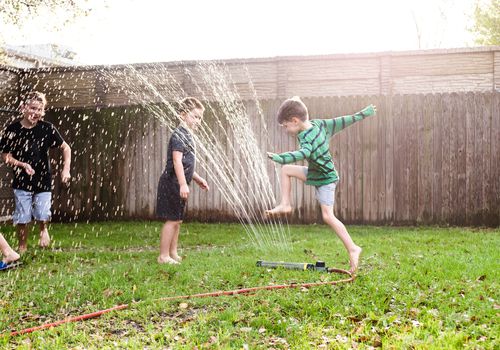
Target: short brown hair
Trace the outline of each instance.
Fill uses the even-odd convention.
[[[308,111],[306,105],[302,102],[298,96],[294,96],[284,101],[279,108],[277,115],[278,124],[282,124],[283,122],[290,121],[292,117],[296,117],[303,121],[308,120]]]
[[[178,103],[177,111],[180,115],[181,112],[187,113],[195,109],[201,109],[202,111],[206,110],[202,104],[197,98],[193,97],[186,97]]]
[[[42,102],[45,107],[47,103],[47,102],[45,94],[37,91],[31,91],[27,93],[24,98],[24,102],[26,103],[30,101],[35,101]]]

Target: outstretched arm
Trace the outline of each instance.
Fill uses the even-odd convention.
[[[283,164],[287,164],[296,162],[310,157],[311,153],[311,148],[309,144],[307,144],[302,146],[299,150],[295,151],[287,152],[279,154],[268,152],[267,154],[270,159],[278,163]]]
[[[325,126],[327,129],[330,136],[344,129],[358,121],[365,119],[367,117],[372,116],[376,114],[376,105],[370,105],[362,110],[352,115],[348,115],[335,118],[329,119],[324,120]]]

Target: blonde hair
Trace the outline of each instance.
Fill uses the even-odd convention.
[[[177,110],[177,111],[180,115],[181,112],[188,113],[195,109],[199,109],[203,111],[205,110],[204,106],[202,104],[197,98],[193,97],[186,97],[178,103]]]

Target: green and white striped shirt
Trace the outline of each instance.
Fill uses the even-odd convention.
[[[310,120],[312,127],[297,134],[297,138],[300,145],[300,149],[296,151],[275,154],[271,160],[281,164],[286,164],[296,162],[305,159],[308,161],[308,171],[306,184],[316,186],[320,186],[332,183],[338,181],[339,177],[334,165],[333,161],[329,148],[329,139],[335,134],[356,122],[375,114],[374,107],[371,105],[352,115],[343,116],[331,119],[318,119]]]

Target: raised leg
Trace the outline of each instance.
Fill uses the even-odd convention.
[[[296,178],[304,182],[306,181],[306,173],[307,167],[303,166],[293,165],[285,165],[281,167],[280,178],[281,200],[279,205],[272,209],[264,211],[267,216],[283,215],[288,214],[292,212],[291,199],[291,179]]]

